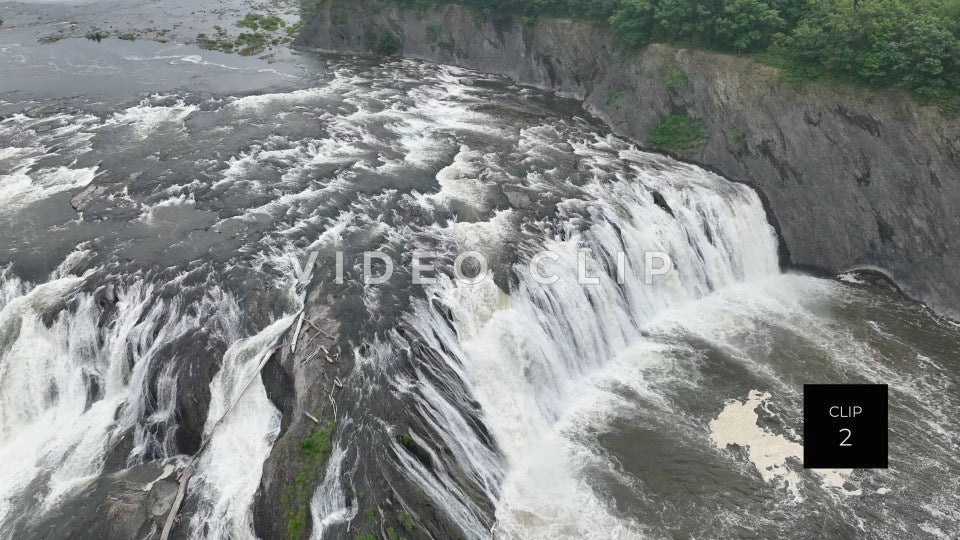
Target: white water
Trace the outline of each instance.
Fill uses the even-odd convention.
[[[638,326],[668,306],[689,302],[738,280],[749,280],[778,272],[776,242],[756,195],[738,186],[726,185],[727,190],[707,188],[709,174],[700,183],[666,172],[646,185],[660,189],[677,215],[676,220],[652,204],[651,196],[643,184],[628,182],[593,186],[601,222],[581,237],[545,246],[562,255],[561,267],[575,268],[577,248],[592,248],[598,268],[605,261],[614,261],[618,250],[626,251],[629,267],[622,288],[615,283],[616,275],[602,274],[600,285],[579,285],[569,272],[556,285],[539,286],[521,274],[519,289],[485,322],[473,320],[476,290],[457,291],[444,297],[459,320],[469,320],[476,333],[459,333],[467,357],[463,362],[476,384],[476,393],[507,457],[508,471],[497,513],[496,536],[532,538],[609,538],[637,534],[639,527],[610,516],[607,502],[599,500],[591,488],[576,477],[584,458],[554,427],[582,394],[584,379],[640,337]],[[647,286],[640,270],[643,252],[669,252],[677,270]],[[714,227],[714,244],[707,240],[704,227]],[[614,225],[621,229],[620,238],[614,233]]]
[[[63,497],[88,484],[102,471],[107,455],[122,434],[133,429],[134,448],[126,458],[130,463],[141,462],[146,454],[171,457],[170,428],[175,424],[172,415],[176,392],[174,372],[162,368],[155,382],[156,396],[150,396],[149,375],[163,359],[158,353],[174,340],[203,322],[213,330],[235,327],[237,309],[231,299],[215,289],[187,311],[178,296],[168,301],[156,300],[152,287],[139,281],[119,291],[115,310],[103,322],[104,312],[91,294],[75,292],[85,279],[77,276],[53,277],[45,284],[32,287],[5,273],[0,278],[0,290],[4,290],[0,324],[0,464],[0,529],[21,518],[14,510],[25,503],[17,500],[28,493],[40,497],[40,509],[47,510]],[[76,301],[76,309],[60,311],[49,328],[41,320],[43,313],[55,309],[72,296]]]
[[[281,416],[267,396],[258,368],[275,349],[277,343],[298,316],[297,311],[278,320],[254,336],[237,341],[224,355],[222,367],[211,383],[211,401],[203,437],[212,437],[197,466],[197,472],[189,490],[199,497],[199,510],[190,518],[192,537],[214,539],[255,539],[252,507],[261,476],[263,464],[269,455],[280,429]]]
[[[1,220],[32,203],[59,193],[83,187],[92,182],[98,171],[98,166],[77,167],[74,160],[90,149],[89,142],[94,135],[88,131],[99,122],[95,116],[62,114],[37,119],[19,114],[0,120],[0,138],[15,141],[15,145],[0,148],[0,206],[3,210]],[[67,165],[39,167],[44,157],[48,157],[52,152],[60,156]]]
[[[258,116],[297,117],[297,112],[319,110],[323,134],[276,133],[249,141],[242,151],[219,155],[223,165],[209,186],[271,196],[239,210],[249,222],[270,218],[281,227],[257,257],[270,259],[295,243],[335,244],[345,230],[410,242],[419,235],[442,239],[451,250],[473,249],[490,255],[520,249],[524,260],[544,247],[560,254],[561,281],[548,287],[531,282],[524,264],[515,270],[520,279],[508,295],[489,281],[473,288],[442,282],[429,293],[452,311],[456,328],[450,329],[444,314],[421,302],[405,320],[444,364],[416,364],[414,376],[397,376],[389,390],[410,397],[432,437],[408,434],[431,458],[432,468],[411,456],[394,432],[390,448],[364,449],[397,456],[401,470],[462,528],[465,537],[604,538],[642,535],[641,525],[611,514],[609,497],[583,478],[586,467],[606,465],[569,433],[595,428],[618,404],[602,384],[634,385],[643,392],[648,370],[676,368],[662,344],[649,342],[642,331],[673,325],[731,349],[725,338],[753,321],[739,310],[785,324],[851,363],[863,353],[813,313],[795,321],[800,294],[818,292],[777,278],[776,243],[756,195],[749,190],[694,167],[642,152],[615,137],[595,134],[576,122],[550,118],[518,130],[481,109],[484,93],[456,81],[469,73],[453,68],[423,68],[425,82],[403,96],[394,91],[389,75],[380,83],[347,73],[322,88],[226,100],[224,108],[253,123]],[[290,314],[253,336],[242,340],[240,307],[227,295],[216,291],[198,308],[177,297],[159,303],[149,284],[135,280],[121,291],[117,314],[105,322],[91,295],[79,294],[70,272],[58,272],[39,288],[7,276],[0,280],[0,320],[16,331],[0,330],[0,385],[13,385],[0,395],[0,494],[0,530],[25,506],[16,497],[36,491],[46,506],[97,476],[117,436],[132,428],[136,440],[130,463],[148,456],[173,457],[170,442],[176,378],[168,365],[156,381],[158,403],[148,403],[147,378],[162,346],[216,314],[224,343],[232,344],[212,385],[207,434],[232,403],[237,407],[218,428],[200,464],[189,494],[200,510],[188,522],[194,536],[210,538],[252,538],[250,506],[280,421],[253,371],[293,320]],[[111,124],[119,133],[190,136],[192,127],[211,123],[197,108],[176,97],[155,96],[102,121],[80,118],[39,121],[20,116],[5,120],[0,128],[22,131],[38,140],[0,152],[0,164],[24,162],[31,184],[11,198],[43,197],[88,183],[98,168],[67,168],[48,178],[29,168],[54,147],[68,157],[85,150],[90,133]],[[311,504],[315,538],[356,516],[358,506],[340,483],[355,471],[342,446],[336,449]],[[388,188],[338,197],[366,186],[365,178],[409,172],[436,171],[436,191],[423,193]],[[517,188],[535,199],[563,195],[556,218],[504,207],[502,188]],[[462,386],[480,405],[497,448],[484,445],[448,391]],[[491,531],[478,504],[463,493],[447,461],[461,465],[482,495],[497,503],[495,530]],[[398,339],[372,344],[357,377],[388,366],[409,342]],[[162,191],[154,206],[204,203],[189,192],[209,181],[188,177]],[[640,270],[648,250],[672,254],[676,270],[646,286]],[[590,249],[588,268],[601,274],[600,284],[581,286],[572,275],[580,248]],[[409,209],[450,220],[442,224],[406,226],[398,217]],[[40,322],[40,314],[58,302],[74,296],[77,306],[59,315],[49,329]],[[613,269],[620,250],[627,255],[626,283],[616,283]],[[873,365],[855,365],[881,383],[897,376]],[[373,314],[379,306],[376,289],[362,299]],[[674,215],[654,204],[654,190],[666,200]],[[502,137],[511,148],[491,150],[494,137]],[[322,211],[343,199],[345,205],[330,217]],[[32,129],[47,121],[78,125]],[[339,166],[335,174],[314,172],[332,164]],[[769,366],[755,362],[749,368],[762,374]],[[328,111],[325,99],[344,98]],[[251,379],[253,383],[240,399],[238,390]],[[945,422],[934,409],[931,423]],[[240,129],[224,121],[220,130]]]
[[[559,428],[589,389],[589,378],[641,338],[640,326],[668,307],[687,304],[735,282],[758,280],[778,273],[776,237],[754,192],[696,168],[673,163],[651,169],[650,161],[660,159],[602,139],[593,145],[574,145],[575,151],[599,169],[618,159],[629,163],[613,182],[597,180],[583,187],[583,197],[562,202],[556,239],[542,239],[542,248],[560,255],[555,265],[560,281],[550,285],[536,284],[524,263],[515,269],[520,282],[507,295],[489,279],[474,287],[445,280],[430,294],[453,312],[455,331],[450,329],[440,312],[421,302],[407,320],[433,352],[445,359],[450,384],[465,380],[506,460],[503,464],[481,443],[440,392],[432,391],[429,379],[397,380],[399,390],[410,389],[424,418],[435,419],[433,427],[460,465],[476,477],[497,506],[494,536],[513,538],[611,538],[641,535],[640,525],[611,516],[608,504],[578,474],[593,456],[564,437]],[[457,493],[454,481],[425,467],[396,444],[403,471],[460,525],[468,538],[491,535],[477,518],[478,510]],[[511,221],[498,213],[491,221],[456,225],[435,232],[450,235],[459,246],[494,254]],[[642,271],[646,252],[666,252],[673,258],[674,270],[646,285]],[[472,180],[462,195],[449,169],[443,170],[442,198],[483,203]],[[576,275],[578,252],[589,249],[588,272],[601,278],[596,285],[579,284]],[[456,156],[457,172],[476,173],[478,155],[461,152]],[[376,345],[365,361],[370,367],[387,363],[388,351],[379,352]],[[620,251],[626,255],[625,282],[617,283],[616,262]],[[673,210],[673,216],[654,203],[653,191],[659,192]],[[314,498],[314,519],[330,519],[332,508],[321,509]],[[589,215],[592,225],[580,230],[583,214]],[[433,204],[437,197],[421,197],[420,204]]]

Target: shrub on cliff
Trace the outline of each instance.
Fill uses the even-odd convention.
[[[705,122],[698,118],[685,115],[670,115],[662,118],[660,123],[650,134],[648,142],[651,146],[683,154],[698,150],[708,141],[708,133]]]
[[[398,53],[401,47],[400,41],[397,37],[391,30],[384,28],[378,33],[374,47],[374,48],[377,53],[385,55],[390,55]]]

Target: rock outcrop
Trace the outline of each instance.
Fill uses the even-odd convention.
[[[786,249],[786,264],[836,273],[853,268],[880,269],[899,284],[906,293],[953,317],[960,315],[960,254],[955,233],[960,232],[960,120],[945,117],[934,107],[920,105],[903,91],[852,88],[818,82],[796,86],[782,79],[776,69],[748,59],[697,50],[652,45],[638,51],[626,50],[606,30],[563,19],[542,19],[528,25],[518,18],[487,19],[467,8],[449,3],[422,14],[387,1],[371,0],[364,2],[327,1],[297,40],[301,46],[339,52],[377,50],[386,31],[397,37],[403,55],[504,75],[517,81],[581,100],[587,109],[607,122],[615,132],[643,144],[665,114],[686,114],[704,119],[710,136],[702,148],[680,157],[755,187],[763,196]]]

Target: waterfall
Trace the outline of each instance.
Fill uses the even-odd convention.
[[[38,513],[49,509],[63,497],[100,476],[109,455],[124,434],[133,433],[132,449],[120,458],[132,465],[150,460],[164,460],[176,454],[172,438],[177,425],[173,414],[176,391],[175,364],[165,362],[165,350],[199,326],[207,326],[213,334],[236,327],[236,304],[216,287],[188,305],[181,295],[164,300],[141,278],[117,291],[115,306],[102,303],[95,294],[81,291],[86,276],[54,276],[46,283],[35,286],[25,284],[5,271],[0,284],[0,403],[0,456],[8,463],[19,463],[18,467],[5,467],[0,475],[0,522],[5,530],[23,518],[23,513],[11,511],[26,504]]]
[[[640,534],[640,525],[611,516],[607,506],[577,474],[588,456],[569,443],[556,428],[584,394],[586,381],[620,353],[642,338],[641,325],[667,308],[686,305],[734,283],[756,281],[779,273],[776,235],[766,218],[761,202],[752,190],[696,168],[625,148],[617,157],[630,165],[614,175],[604,174],[582,187],[580,195],[560,202],[555,219],[524,224],[536,231],[536,241],[524,243],[523,254],[511,270],[512,286],[504,291],[490,278],[477,285],[465,285],[443,275],[403,320],[403,329],[385,342],[372,343],[360,366],[370,381],[381,371],[388,387],[412,400],[429,433],[410,433],[414,444],[430,454],[430,468],[394,438],[390,450],[397,455],[397,467],[456,522],[466,537],[607,538]],[[467,246],[495,259],[505,227],[518,227],[516,222],[500,213],[488,221],[435,227],[431,236],[448,238],[450,250]],[[543,284],[534,279],[527,265],[532,253],[545,249],[557,255],[546,273],[557,272],[557,283]],[[673,259],[674,270],[646,284],[644,253],[665,252]],[[349,514],[344,504],[324,506],[319,491],[313,507],[315,521],[327,524]],[[497,507],[492,532],[476,502],[462,493],[479,491]],[[479,403],[480,418],[494,438],[491,446],[472,425],[469,402]],[[595,284],[581,284],[576,273],[580,256],[585,253],[587,274],[598,278]],[[575,150],[596,160],[601,168],[613,160],[585,144]],[[464,387],[465,396],[449,390]],[[406,368],[404,350],[411,357]]]
[[[83,276],[54,274],[48,282],[34,287],[5,270],[0,276],[0,458],[18,467],[5,467],[0,474],[0,529],[12,531],[24,523],[25,507],[40,515],[102,474],[111,453],[126,452],[118,456],[130,466],[146,462],[179,459],[174,436],[176,429],[177,372],[184,367],[169,356],[180,341],[201,339],[196,331],[202,327],[210,340],[230,345],[212,382],[206,433],[224,416],[200,461],[191,490],[200,508],[190,523],[196,536],[208,538],[254,538],[250,507],[260,479],[260,469],[279,430],[279,413],[268,399],[256,368],[296,317],[285,316],[250,338],[241,338],[241,313],[235,299],[217,287],[203,287],[199,298],[185,292],[165,299],[149,281],[141,277],[117,291],[114,306],[82,288],[91,271]],[[132,449],[120,451],[119,440],[131,433]],[[293,313],[301,301],[293,298]],[[223,415],[232,404],[232,414]]]
[[[205,437],[211,437],[210,442],[199,460],[197,473],[191,485],[191,492],[199,498],[199,509],[190,519],[192,537],[215,539],[254,539],[252,504],[260,482],[262,468],[279,433],[281,416],[267,396],[258,368],[274,351],[277,343],[297,317],[298,311],[294,311],[253,336],[235,342],[224,355],[222,367],[211,383],[211,402],[205,429]]]

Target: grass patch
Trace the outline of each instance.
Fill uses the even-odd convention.
[[[612,87],[608,88],[604,98],[605,105],[611,105],[617,101],[622,97],[622,92],[618,89]]]
[[[331,14],[331,23],[335,26],[344,26],[348,23],[348,19],[346,14],[340,11],[332,11]]]
[[[774,47],[767,50],[749,55],[750,58],[760,63],[773,67],[778,70],[777,79],[795,89],[799,89],[808,82],[823,78],[824,74],[821,68],[811,65],[800,65],[795,62],[784,52]]]
[[[952,117],[960,117],[960,91],[955,90],[941,89],[943,90],[918,92],[918,99],[921,103],[931,105],[936,105],[945,116]]]
[[[709,138],[705,122],[701,119],[685,115],[670,115],[662,118],[660,123],[650,134],[648,142],[651,146],[683,154],[697,150],[703,146]]]
[[[322,474],[323,468],[333,449],[333,432],[336,425],[327,417],[317,414],[321,419],[321,425],[312,427],[309,435],[302,440],[299,447],[298,460],[301,470],[294,480],[293,485],[289,486],[283,496],[281,503],[286,512],[288,537],[292,540],[300,540],[306,531],[309,518],[309,503],[318,478]]]
[[[302,20],[301,20],[285,28],[285,32],[287,36],[291,38],[295,36],[305,27],[306,23]]]
[[[197,43],[203,49],[219,51],[227,53],[232,53],[234,50],[234,41],[226,38],[209,38],[203,34],[199,34]]]
[[[437,0],[406,0],[407,4],[412,4],[412,8],[417,15],[422,16],[433,10],[434,10],[440,6],[440,2]]]
[[[254,55],[264,51],[267,43],[267,38],[263,33],[259,32],[248,33],[242,32],[237,36],[234,45],[240,55],[249,56]]]
[[[403,529],[408,533],[413,532],[414,528],[413,518],[410,514],[402,513],[397,516],[397,519]]]
[[[309,21],[319,10],[321,5],[326,1],[324,0],[300,0],[300,12],[301,20]]]

